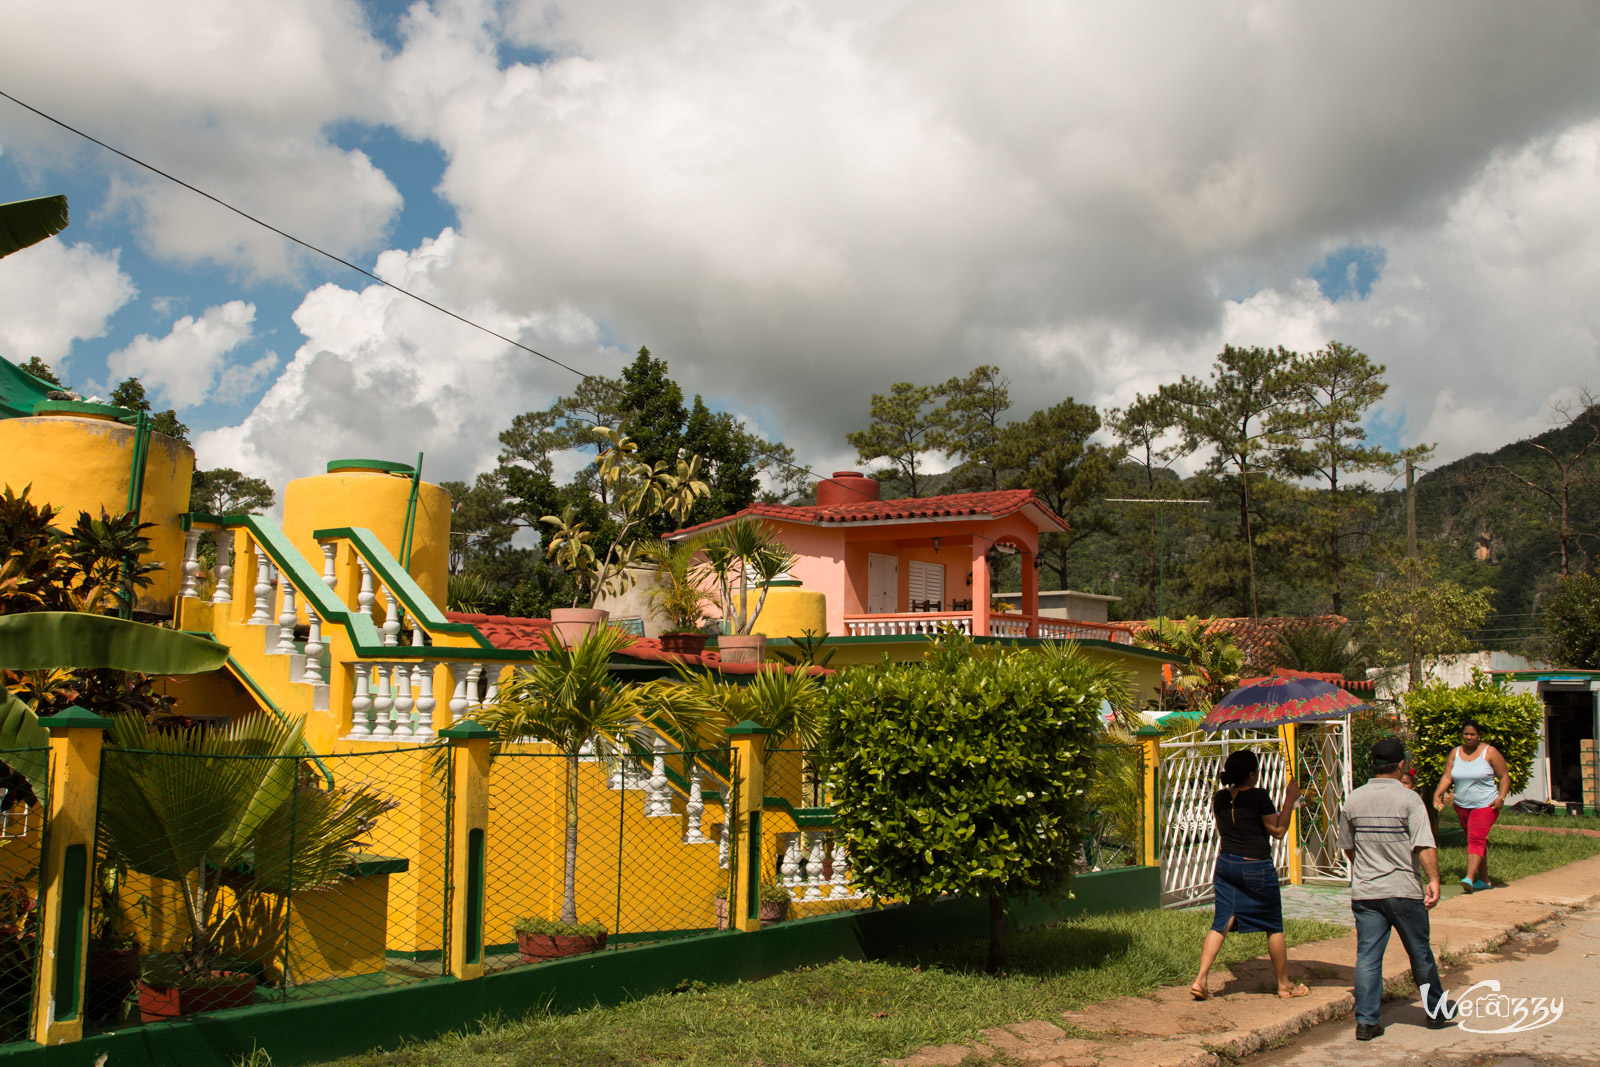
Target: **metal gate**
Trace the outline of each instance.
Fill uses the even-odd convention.
[[[1219,846],[1212,807],[1222,766],[1229,753],[1243,749],[1255,750],[1260,760],[1260,784],[1277,802],[1284,794],[1287,772],[1283,740],[1278,730],[1220,732],[1208,735],[1198,730],[1161,741],[1161,783],[1160,788],[1162,897],[1164,906],[1174,907],[1203,902],[1213,896],[1212,877]],[[1297,825],[1298,843],[1287,837],[1272,842],[1273,859],[1281,877],[1289,876],[1292,849],[1300,849],[1301,878],[1349,881],[1348,864],[1336,838],[1337,816],[1351,785],[1350,728],[1349,718],[1300,725],[1295,732],[1296,778],[1302,782],[1303,794]]]
[[[1162,899],[1164,906],[1175,907],[1201,902],[1212,897],[1214,865],[1220,848],[1212,810],[1222,765],[1230,753],[1244,749],[1255,750],[1260,760],[1260,785],[1275,798],[1281,798],[1286,781],[1286,766],[1277,731],[1241,731],[1206,734],[1198,730],[1161,741],[1161,841]],[[1273,842],[1273,858],[1281,876],[1287,874],[1289,849],[1286,838]]]

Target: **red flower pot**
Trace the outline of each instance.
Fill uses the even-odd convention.
[[[767,639],[765,635],[723,635],[718,638],[718,650],[722,662],[732,664],[758,664],[763,662]]]
[[[704,650],[708,639],[706,634],[689,632],[662,633],[659,638],[660,646],[664,653],[699,656]]]
[[[597,935],[518,934],[517,938],[521,963],[540,962],[604,949],[607,934],[603,932]]]
[[[141,980],[138,984],[140,1013],[143,1022],[158,1022],[197,1013],[252,1006],[255,1001],[256,980],[253,975],[230,972],[212,972],[213,984],[197,986],[154,986]]]

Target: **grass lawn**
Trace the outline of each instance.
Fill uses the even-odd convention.
[[[1516,831],[1504,832],[1491,831],[1487,855],[1491,882],[1498,884],[1544,871],[1577,860],[1600,854],[1600,839],[1585,836]],[[1448,825],[1442,817],[1437,835],[1441,881],[1446,887],[1456,884],[1466,873],[1465,835],[1457,825]]]
[[[1514,825],[1548,827],[1560,827],[1577,829],[1600,830],[1600,816],[1590,815],[1569,815],[1562,811],[1552,815],[1528,815],[1508,810],[1503,811],[1498,823],[1506,825]]]
[[[1192,981],[1209,910],[1140,912],[1096,916],[1012,934],[1008,942],[1009,970],[995,977],[981,973],[987,945],[981,938],[878,962],[843,961],[781,974],[763,981],[651,996],[612,1008],[494,1023],[478,1032],[338,1061],[344,1067],[567,1067],[649,1065],[831,1067],[871,1067],[924,1045],[970,1039],[983,1028],[1033,1019],[1052,1019],[1060,1012],[1097,1001]],[[1265,936],[1231,935],[1217,965],[1265,955]],[[1341,926],[1291,919],[1285,928],[1290,945],[1348,933]]]

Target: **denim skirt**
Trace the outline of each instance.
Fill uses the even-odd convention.
[[[1214,875],[1215,911],[1212,930],[1227,933],[1231,921],[1235,930],[1250,932],[1281,933],[1284,929],[1278,876],[1272,861],[1246,858],[1222,852],[1218,857]]]

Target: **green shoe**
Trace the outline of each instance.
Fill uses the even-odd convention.
[[[1479,892],[1488,890],[1492,887],[1489,882],[1481,880],[1472,882],[1472,891]]]

